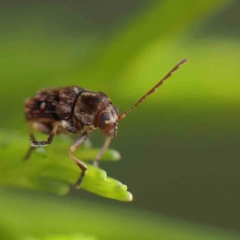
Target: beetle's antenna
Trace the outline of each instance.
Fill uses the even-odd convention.
[[[121,120],[126,117],[126,115],[134,109],[141,103],[150,95],[156,91],[158,87],[160,87],[166,79],[168,79],[172,74],[172,73],[176,71],[180,66],[181,65],[187,62],[187,59],[184,59],[176,65],[166,76],[162,79],[151,89],[142,97],[129,109],[123,113],[124,114],[119,115],[118,120]]]

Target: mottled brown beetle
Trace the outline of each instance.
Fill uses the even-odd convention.
[[[118,107],[113,106],[111,101],[105,93],[89,91],[77,86],[65,87],[41,90],[32,98],[25,100],[25,109],[26,119],[29,125],[30,138],[31,145],[25,159],[29,158],[33,149],[51,144],[55,134],[66,133],[82,134],[71,146],[69,150],[69,156],[79,167],[82,170],[79,178],[76,183],[76,187],[80,187],[82,181],[87,169],[87,166],[73,155],[73,154],[84,142],[92,131],[97,128],[100,128],[106,136],[105,144],[95,158],[94,165],[97,166],[100,159],[104,152],[108,147],[112,137],[116,136],[117,132],[118,121],[126,117],[126,115],[146,99],[147,96],[155,92],[158,87],[162,85],[164,81],[172,75],[172,73],[178,69],[180,65],[184,64],[188,60],[184,59],[179,63],[162,79],[130,108],[130,109],[119,115]],[[48,139],[45,141],[36,141],[33,134],[34,129],[49,135]]]

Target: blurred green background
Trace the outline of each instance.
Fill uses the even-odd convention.
[[[105,169],[109,175],[127,184],[134,197],[133,203],[123,203],[99,197],[84,191],[73,190],[65,197],[8,187],[1,188],[0,193],[1,216],[0,221],[2,239],[160,239],[240,239],[239,202],[240,173],[239,150],[240,145],[239,126],[240,82],[238,78],[240,55],[239,29],[240,19],[240,2],[211,0],[195,1],[153,1],[135,0],[129,1],[93,0],[81,1],[28,1],[24,3],[1,1],[0,6],[0,113],[0,126],[5,131],[13,131],[25,137],[27,145],[29,136],[24,116],[24,100],[41,88],[57,86],[79,85],[95,91],[104,91],[122,112],[130,107],[178,62],[186,57],[190,61],[179,69],[160,89],[119,124],[118,136],[112,141],[111,147],[118,150],[123,158],[117,163],[101,163],[101,168]],[[96,147],[102,146],[104,139],[100,131],[95,131],[91,139]]]

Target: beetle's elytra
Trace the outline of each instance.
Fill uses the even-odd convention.
[[[63,134],[70,133],[79,134],[80,136],[71,146],[69,150],[69,157],[81,168],[81,173],[79,178],[76,183],[76,187],[80,187],[82,181],[87,169],[87,166],[73,155],[73,152],[77,150],[84,142],[92,131],[97,128],[100,128],[106,136],[106,141],[103,147],[96,157],[94,163],[95,167],[96,166],[102,155],[109,145],[112,137],[116,136],[117,132],[118,121],[123,119],[131,111],[147,98],[147,96],[151,94],[168,78],[178,69],[180,65],[184,64],[188,60],[184,59],[179,63],[162,79],[130,108],[122,114],[119,114],[118,108],[114,106],[106,94],[99,92],[93,92],[77,86],[54,88],[41,90],[32,98],[27,99],[25,102],[25,113],[29,128],[30,138],[31,145],[25,159],[29,158],[33,149],[36,147],[46,146],[50,144],[56,134],[65,133]],[[48,139],[45,141],[36,141],[32,130],[36,130],[49,135]]]

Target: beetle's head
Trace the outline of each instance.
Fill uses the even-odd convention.
[[[96,127],[99,127],[107,137],[113,137],[117,135],[118,123],[118,114],[119,116],[118,108],[109,103],[106,107],[99,111],[99,112],[96,117],[95,122]]]

